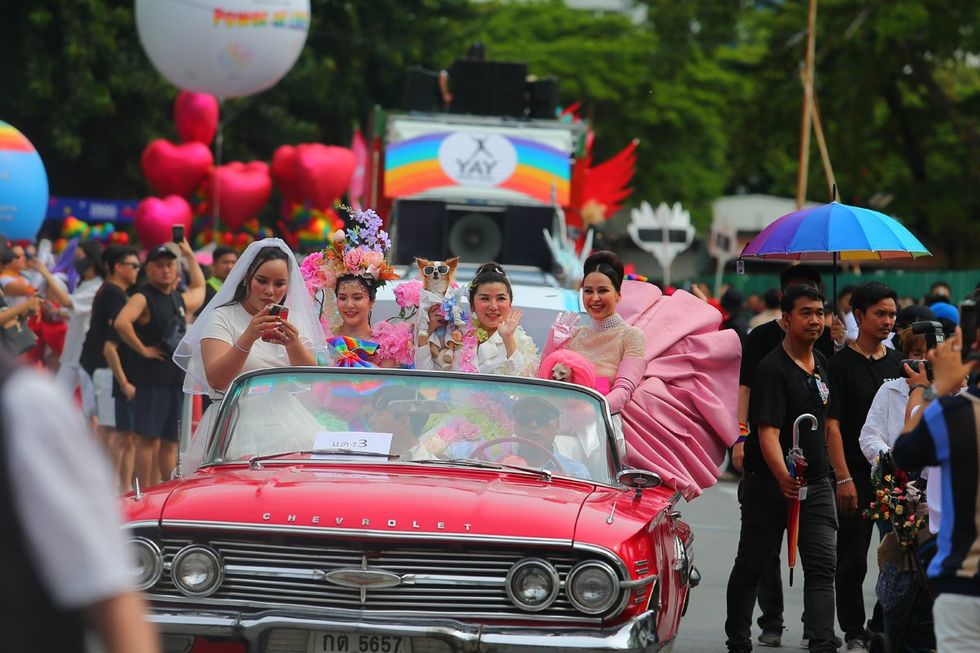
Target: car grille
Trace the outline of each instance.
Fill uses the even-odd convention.
[[[506,576],[513,563],[530,556],[546,559],[557,569],[563,587],[569,570],[585,556],[568,551],[496,548],[428,548],[376,543],[337,542],[295,537],[252,539],[244,537],[233,539],[209,538],[169,538],[158,541],[163,552],[166,571],[159,582],[146,593],[152,601],[190,603],[213,608],[222,605],[234,606],[248,613],[284,606],[309,609],[352,610],[359,614],[439,616],[450,617],[575,621],[589,623],[599,622],[599,617],[585,617],[571,606],[563,591],[546,611],[531,614],[521,611],[510,602],[505,591]],[[191,543],[205,544],[217,551],[225,567],[224,579],[219,589],[207,598],[187,598],[173,584],[169,570],[177,551]],[[417,579],[415,583],[365,590],[338,586],[323,579],[323,573],[341,569],[361,569],[366,565],[368,569],[400,575],[413,574]]]

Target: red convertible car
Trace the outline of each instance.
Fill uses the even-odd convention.
[[[298,653],[444,653],[518,650],[653,651],[670,649],[692,587],[699,578],[692,559],[692,532],[674,508],[680,495],[662,486],[655,473],[622,468],[621,441],[602,395],[581,387],[552,381],[466,374],[374,369],[284,368],[243,374],[229,390],[209,434],[206,458],[195,472],[124,498],[135,580],[147,596],[167,651]]]

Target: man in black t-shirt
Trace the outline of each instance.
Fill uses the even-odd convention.
[[[738,401],[739,439],[732,448],[732,465],[741,472],[744,453],[744,441],[749,434],[748,413],[751,389],[756,369],[762,360],[781,345],[785,335],[781,319],[767,322],[751,330],[743,343],[743,353],[741,362]],[[759,587],[759,605],[762,612],[757,622],[763,632],[759,639],[765,645],[781,645],[783,601],[779,555],[773,557],[770,569],[765,573]],[[821,275],[818,269],[811,265],[793,265],[782,270],[780,274],[780,286],[783,291],[792,285],[806,285],[819,290],[821,282]],[[834,339],[843,343],[844,335],[844,325],[836,319],[831,330],[824,329],[813,347],[829,358],[834,352]]]
[[[129,430],[126,424],[120,424],[117,418],[114,377],[114,368],[119,365],[118,360],[109,362],[106,357],[108,343],[116,341],[116,336],[113,326],[114,320],[128,300],[127,289],[135,283],[140,265],[136,249],[128,246],[110,246],[103,254],[103,261],[106,266],[107,276],[93,299],[90,325],[82,346],[79,362],[84,373],[88,375],[95,390],[96,408],[100,434],[120,474],[120,461],[126,448],[120,433]],[[121,477],[120,482],[124,489],[130,482]]]
[[[860,449],[859,438],[872,402],[883,382],[902,377],[900,356],[884,345],[894,325],[897,313],[897,295],[891,288],[879,282],[867,282],[856,287],[851,298],[852,311],[859,327],[859,337],[834,356],[830,363],[831,385],[832,389],[827,422],[827,442],[836,478],[836,494],[839,524],[837,557],[838,569],[836,584],[838,618],[850,650],[861,650],[866,641],[863,584],[867,571],[867,554],[874,524],[861,516],[861,509],[869,506],[873,498],[870,465]]]
[[[794,421],[807,413],[817,418],[816,428],[811,430],[808,423],[801,424],[799,442],[808,464],[803,481],[806,487],[805,499],[800,503],[799,548],[805,571],[804,598],[810,651],[834,652],[834,580],[836,568],[836,519],[823,424],[830,393],[826,358],[813,347],[824,330],[823,296],[813,287],[795,284],[784,290],[781,306],[785,336],[781,345],[767,355],[756,368],[749,411],[753,427],[745,442],[744,475],[742,484],[741,527],[738,549],[727,589],[726,643],[730,652],[751,651],[751,618],[759,582],[778,555],[787,518],[788,501],[799,499],[801,482],[790,474],[785,459],[792,445]]]
[[[167,346],[165,339],[171,332],[171,324],[186,326],[186,315],[195,311],[203,303],[205,279],[188,242],[184,240],[179,246],[169,242],[148,251],[145,262],[148,284],[130,298],[115,322],[116,331],[132,351],[129,374],[136,391],[133,399],[134,429],[138,436],[136,456],[136,475],[143,488],[168,479],[177,462],[178,426],[183,406],[183,373],[171,359],[172,351],[163,351]],[[179,281],[177,259],[181,254],[189,269],[190,285],[182,294],[176,288]]]

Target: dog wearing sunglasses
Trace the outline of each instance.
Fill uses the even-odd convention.
[[[419,314],[422,325],[428,321],[428,310],[431,305],[437,303],[441,304],[451,289],[459,259],[455,257],[445,261],[432,261],[417,257],[415,261],[421,275],[422,289]],[[431,355],[437,367],[446,370],[451,369],[455,353],[462,345],[462,324],[456,324],[450,319],[446,326],[440,327],[430,335],[429,344]]]

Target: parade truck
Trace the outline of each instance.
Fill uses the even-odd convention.
[[[457,256],[465,263],[479,264],[493,259],[509,266],[531,266],[566,278],[575,257],[580,253],[590,226],[596,226],[616,212],[628,196],[635,165],[636,140],[601,165],[592,166],[593,133],[588,123],[579,116],[578,104],[563,109],[558,106],[557,80],[550,78],[526,81],[524,64],[457,61],[454,79],[454,101],[448,111],[432,101],[431,90],[411,91],[416,77],[409,70],[405,105],[409,111],[393,112],[377,109],[374,116],[367,193],[371,206],[381,207],[393,236],[395,264],[409,264],[416,255],[437,261]]]
[[[556,233],[560,229],[558,208],[570,205],[579,190],[586,128],[583,122],[532,119],[518,120],[503,117],[436,113],[377,113],[373,147],[375,176],[371,189],[382,206],[389,201],[395,264],[408,264],[415,255],[438,261],[457,256],[464,262],[478,263],[493,260],[512,265],[528,265],[551,271],[556,264],[542,232]]]

